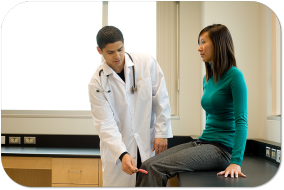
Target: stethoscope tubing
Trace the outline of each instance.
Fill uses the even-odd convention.
[[[136,88],[135,81],[135,72],[134,65],[133,66],[132,68],[133,72],[133,87]],[[134,64],[134,62],[132,58],[129,53],[125,52],[129,57],[131,60],[133,64]]]
[[[98,90],[95,91],[100,92],[105,92],[109,93],[112,91],[108,90],[108,91],[105,90],[108,84],[108,79],[109,75],[105,75],[107,76],[107,80],[105,88],[103,88],[101,80],[101,73],[103,70],[102,68],[99,72],[100,81],[100,85],[103,90],[102,91]],[[134,66],[133,64],[132,68],[133,72],[133,81],[132,92],[134,95],[135,90],[136,92],[137,90],[135,83],[135,71]],[[134,61],[133,60],[129,53],[125,52],[129,57],[133,63],[134,64]]]

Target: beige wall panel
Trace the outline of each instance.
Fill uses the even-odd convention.
[[[281,143],[281,121],[273,120],[267,120],[266,123],[266,127],[263,128],[263,134],[261,138],[267,140],[276,142]]]
[[[260,58],[261,55],[260,50],[261,45],[260,26],[260,3],[254,2],[203,2],[203,27],[208,25],[220,23],[226,25],[230,31],[234,41],[236,58],[238,67],[243,73],[246,81],[248,93],[248,138],[256,138],[260,136],[260,132],[259,128],[261,125],[260,115],[261,117],[261,97],[260,93],[261,85],[260,81],[261,77],[260,73],[261,69]]]
[[[261,125],[259,126],[260,134],[260,138],[264,138],[265,130],[266,132],[267,122],[267,115],[271,115],[272,96],[271,75],[271,27],[270,29],[271,23],[271,16],[270,9],[265,6],[260,6],[260,18],[261,22],[260,29],[261,40],[260,51],[260,59],[261,57],[260,66],[261,70],[260,73],[261,77],[260,79],[261,87],[260,91],[261,103],[261,116],[260,114]]]
[[[164,74],[167,88],[169,96],[171,108],[171,115],[177,115],[177,56],[177,2],[167,1],[168,2],[162,1],[157,3],[157,60],[159,63]]]
[[[200,23],[201,21],[201,17],[200,13],[201,3],[199,2],[186,2],[180,1],[180,38],[179,43],[180,55],[180,89],[179,93],[180,97],[180,102],[179,106],[180,110],[180,120],[172,120],[173,130],[174,135],[184,136],[189,135],[200,135],[201,119],[200,112],[201,114],[201,107],[200,103],[201,97],[201,91],[202,87],[200,84],[201,73],[200,60],[199,54],[197,50],[198,47],[197,40],[201,27]]]
[[[93,122],[91,118],[11,118],[1,117],[1,124],[2,126],[1,133],[12,134],[63,134],[70,135],[68,134],[83,135],[91,135],[98,134],[94,126]]]
[[[273,114],[272,99],[273,98],[272,93],[272,66],[273,54],[272,49],[273,30],[271,27],[273,21],[274,20],[270,17],[275,16],[271,13],[271,9],[263,5],[260,7],[261,27],[260,31],[261,35],[261,63],[261,74],[260,72],[261,78],[260,83],[262,84],[260,93],[261,97],[261,114],[260,118],[261,122],[259,129],[261,133],[260,138],[267,140],[276,142],[281,143],[281,122],[276,120],[267,120],[267,116],[271,115]],[[280,60],[280,48],[279,39],[276,39],[277,44],[276,49],[276,62]],[[279,38],[280,27],[277,26],[279,24],[278,19],[274,24],[274,28],[276,24],[276,37]],[[280,98],[280,92],[276,95]],[[275,51],[274,54],[275,57]]]

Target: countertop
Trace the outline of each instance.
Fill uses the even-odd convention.
[[[100,151],[99,149],[91,148],[48,148],[28,147],[1,147],[1,155],[4,156],[13,156],[34,157],[66,157],[71,158],[69,157],[76,158],[100,158]]]
[[[242,165],[242,172],[248,177],[244,178],[240,176],[237,178],[231,178],[229,177],[225,178],[222,176],[217,176],[218,171],[209,171],[187,172],[179,173],[178,175],[179,185],[182,187],[255,187],[263,184],[267,182],[277,173],[279,166],[275,164],[257,156],[250,154],[245,154],[244,159]],[[10,156],[33,157],[52,157],[75,158],[100,158],[100,150],[93,148],[48,148],[26,147],[1,147],[1,156]]]

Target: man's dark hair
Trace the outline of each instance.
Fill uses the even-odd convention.
[[[122,41],[123,44],[124,42],[123,35],[121,31],[117,28],[113,26],[106,26],[99,30],[99,31],[96,37],[98,47],[102,50],[106,45],[110,43],[114,43],[118,41]]]

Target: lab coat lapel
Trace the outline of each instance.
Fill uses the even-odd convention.
[[[102,65],[103,67],[104,74],[107,75],[113,74],[113,77],[120,82],[125,85],[124,81],[122,81],[122,80],[114,70],[104,61]]]
[[[105,76],[112,74],[114,72],[111,67],[109,67],[105,61],[102,63],[103,71]]]

